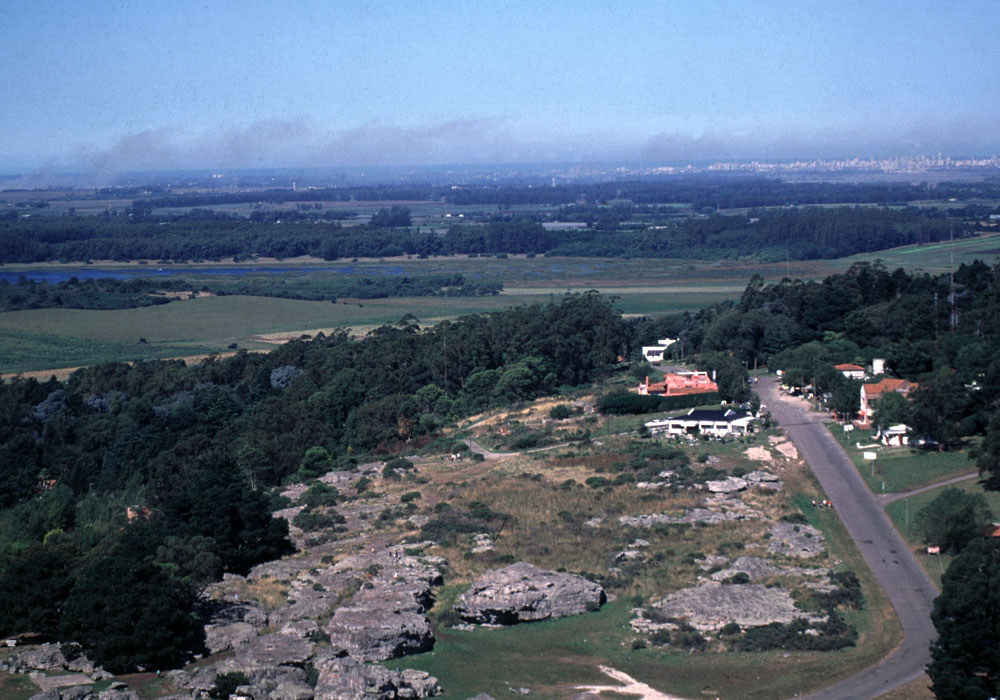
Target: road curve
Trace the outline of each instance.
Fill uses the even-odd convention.
[[[862,700],[875,697],[919,677],[930,659],[929,646],[935,634],[930,615],[937,590],[892,524],[844,451],[815,414],[811,414],[801,401],[793,401],[779,392],[777,379],[770,377],[759,380],[757,390],[771,414],[779,423],[812,470],[897,613],[905,636],[903,643],[895,652],[881,662],[839,682],[805,697],[806,700]]]

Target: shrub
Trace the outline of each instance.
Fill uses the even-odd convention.
[[[557,404],[550,409],[549,414],[552,419],[559,420],[569,418],[570,414],[570,410],[568,406],[564,404]]]
[[[209,692],[209,697],[219,700],[228,700],[231,694],[235,693],[237,687],[250,684],[250,680],[243,672],[230,672],[216,675],[215,684]]]
[[[304,494],[301,501],[309,508],[315,508],[323,506],[331,506],[336,505],[340,496],[339,491],[335,488],[320,481],[315,481]]]
[[[634,650],[641,650],[646,648],[647,644],[645,640],[639,639],[634,639],[631,644],[631,648]]]
[[[346,519],[338,513],[324,514],[307,509],[298,513],[292,520],[292,524],[307,532],[323,529],[330,529],[346,523]]]
[[[387,461],[384,465],[385,469],[396,471],[407,471],[413,468],[413,463],[406,459],[401,457],[397,457]]]
[[[659,630],[652,634],[650,641],[653,646],[668,646],[671,642],[671,636],[669,630]]]
[[[675,647],[698,651],[703,651],[707,646],[707,640],[696,630],[685,625],[683,628],[677,631],[672,635],[671,644]]]

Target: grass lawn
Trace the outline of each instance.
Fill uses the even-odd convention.
[[[871,437],[874,431],[857,429],[845,433],[839,424],[829,423],[827,427],[844,448],[873,493],[900,493],[973,471],[975,467],[968,457],[968,443],[959,450],[944,452],[919,450],[911,447],[887,447],[881,445],[859,450],[857,444],[865,446],[875,444]],[[864,460],[863,452],[874,452],[877,456],[875,461]]]
[[[0,700],[27,700],[34,695],[38,694],[42,690],[26,675],[12,674],[3,671],[0,675]]]
[[[940,590],[942,573],[947,570],[951,557],[947,555],[926,555],[923,540],[916,526],[917,514],[947,487],[943,487],[895,501],[887,506],[886,511],[900,533],[917,553],[917,557]],[[996,492],[984,491],[976,478],[950,486],[971,493],[976,493],[984,495],[995,518],[1000,517],[1000,493]]]
[[[395,668],[419,668],[437,677],[443,685],[445,700],[457,700],[485,692],[499,698],[524,687],[534,695],[547,698],[571,698],[578,684],[615,684],[598,670],[597,664],[608,665],[658,689],[690,698],[720,695],[750,700],[789,696],[804,689],[821,687],[857,664],[858,651],[854,649],[828,653],[797,653],[786,656],[782,652],[703,654],[690,655],[682,651],[669,651],[653,647],[637,650],[631,649],[630,602],[620,600],[606,605],[600,612],[506,628],[465,631],[449,629],[435,630],[437,641],[432,652],[386,663]]]

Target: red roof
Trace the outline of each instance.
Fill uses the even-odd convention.
[[[864,371],[864,368],[860,366],[852,364],[840,364],[834,366],[834,369],[841,371]]]
[[[878,382],[870,384],[864,384],[863,389],[866,395],[870,397],[877,396],[886,391],[895,392],[906,394],[918,388],[918,383],[908,381],[903,379],[885,378]]]

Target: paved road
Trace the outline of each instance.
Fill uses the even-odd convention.
[[[929,645],[935,634],[930,615],[937,590],[888,519],[875,496],[871,493],[841,447],[822,424],[822,419],[809,411],[802,401],[787,398],[778,391],[776,378],[763,378],[757,385],[758,393],[811,468],[899,616],[905,636],[903,643],[895,652],[880,663],[829,687],[807,696],[806,700],[861,700],[871,698],[918,678],[924,671],[929,658]]]

